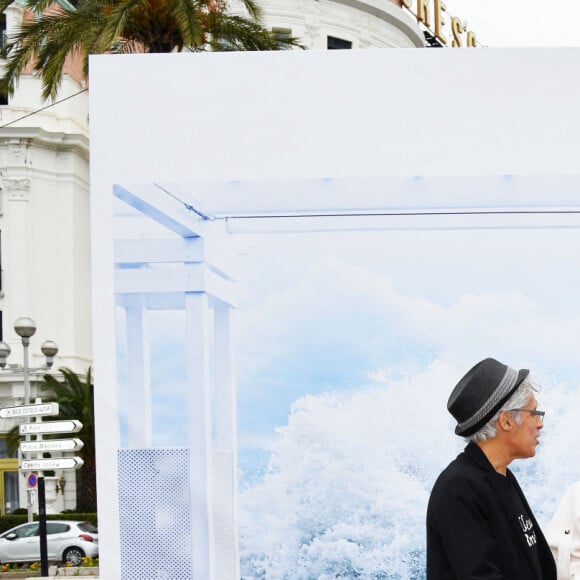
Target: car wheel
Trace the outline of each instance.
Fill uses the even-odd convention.
[[[63,559],[64,563],[69,563],[70,565],[77,566],[81,564],[82,558],[86,555],[81,548],[75,547],[69,547],[64,551],[63,555]]]

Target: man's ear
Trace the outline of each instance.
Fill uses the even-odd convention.
[[[515,424],[515,420],[511,412],[507,411],[502,411],[499,416],[497,424],[498,428],[504,431],[511,431]]]

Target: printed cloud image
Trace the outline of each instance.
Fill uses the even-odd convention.
[[[419,579],[425,577],[425,512],[430,489],[439,472],[465,445],[453,432],[454,422],[446,410],[447,398],[459,378],[478,360],[491,355],[517,368],[529,368],[538,388],[539,407],[547,412],[537,458],[512,465],[541,522],[547,522],[567,486],[580,477],[580,455],[572,440],[580,406],[578,338],[580,330],[579,275],[573,265],[579,260],[579,231],[571,229],[508,229],[304,234],[253,237],[242,260],[243,301],[240,316],[238,380],[242,567],[244,578],[352,578]]]

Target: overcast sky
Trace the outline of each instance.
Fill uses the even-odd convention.
[[[481,44],[488,46],[580,46],[580,3],[575,0],[553,0],[549,2],[533,0],[446,0],[447,12],[451,15],[459,17],[463,22],[467,21],[467,27],[475,32]]]

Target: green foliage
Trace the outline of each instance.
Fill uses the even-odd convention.
[[[27,515],[25,514],[21,515],[9,514],[10,515],[0,516],[0,533],[4,533],[6,531],[14,527],[27,522]]]
[[[43,382],[40,386],[40,390],[43,394],[43,402],[59,402],[59,419],[76,419],[81,421],[83,425],[82,432],[82,438],[84,446],[80,453],[84,456],[90,454],[94,455],[95,443],[94,398],[91,367],[87,371],[86,377],[83,381],[80,376],[70,369],[66,368],[59,368],[63,379],[51,374],[45,374]]]
[[[296,38],[281,38],[260,24],[261,10],[254,0],[242,0],[248,16],[234,15],[228,12],[227,0],[79,0],[76,5],[66,9],[50,0],[28,0],[24,3],[32,10],[32,17],[23,21],[20,29],[7,46],[8,57],[0,83],[0,94],[13,94],[17,80],[28,66],[42,77],[44,99],[55,98],[62,79],[65,64],[71,56],[82,58],[85,74],[88,78],[88,54],[141,53],[163,53],[187,51],[226,50],[277,50],[294,46],[301,47]],[[0,0],[1,12],[17,0]]]
[[[19,445],[21,438],[19,432],[19,427],[20,426],[16,425],[7,432],[5,436],[7,452],[10,457],[14,457],[17,456]]]
[[[79,435],[85,446],[77,453],[83,458],[84,464],[77,472],[77,510],[96,511],[97,505],[96,476],[95,447],[94,392],[91,367],[88,371],[84,380],[72,370],[67,368],[59,368],[62,378],[51,374],[44,375],[44,382],[40,385],[40,389],[43,394],[43,402],[59,402],[59,419],[78,419],[84,425]]]
[[[89,522],[93,524],[98,527],[98,518],[96,512],[82,512],[72,511],[66,510],[68,511],[58,514],[46,514],[47,521],[53,520],[62,521],[82,521]],[[34,519],[37,520],[38,518],[37,514],[35,514]]]

